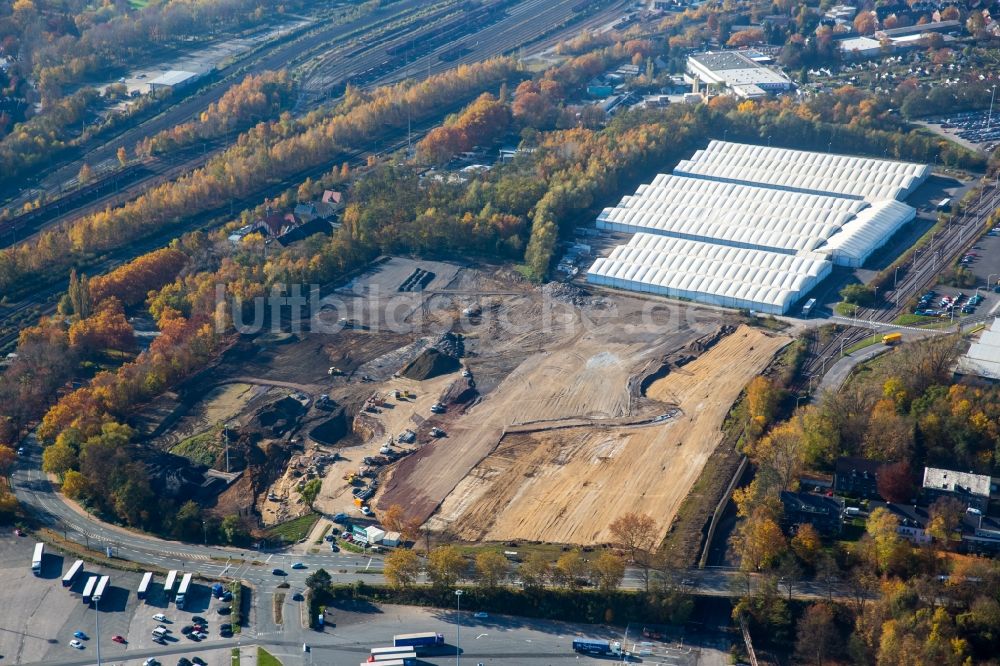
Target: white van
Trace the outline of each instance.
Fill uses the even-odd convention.
[[[152,630],[152,636],[160,638],[164,638],[168,634],[168,630],[165,627],[159,626]]]

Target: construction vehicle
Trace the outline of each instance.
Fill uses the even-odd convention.
[[[344,374],[342,370],[341,370],[335,366],[330,366],[328,370],[328,375],[333,376],[340,376]]]

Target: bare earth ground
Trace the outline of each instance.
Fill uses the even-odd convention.
[[[516,539],[585,544],[606,542],[611,539],[606,526],[627,511],[645,512],[657,518],[662,539],[681,503],[721,439],[721,426],[729,409],[749,380],[762,370],[789,338],[771,335],[743,326],[691,363],[654,382],[646,392],[651,399],[679,406],[681,413],[667,422],[650,425],[603,427],[593,425],[508,436],[451,492],[429,524],[439,529],[448,528],[457,537],[467,541]],[[605,386],[606,394],[616,395],[625,384],[611,373]]]
[[[448,414],[434,420],[449,436],[432,442],[396,466],[376,502],[382,510],[397,502],[411,515],[426,521],[445,502],[440,514],[428,523],[432,528],[445,529],[477,502],[468,494],[478,488],[489,495],[487,488],[476,480],[481,462],[494,451],[511,426],[563,422],[568,419],[584,419],[596,425],[652,411],[648,400],[636,400],[631,381],[653,364],[719,325],[720,313],[661,303],[662,312],[650,314],[650,302],[624,295],[585,299],[578,305],[550,301],[537,291],[525,288],[523,295],[506,297],[496,306],[495,321],[480,327],[477,356],[466,361],[478,383],[484,371],[498,375],[497,386],[466,410]],[[468,523],[468,527],[481,533],[489,532],[501,503]],[[560,488],[571,504],[579,500],[569,486],[591,489],[597,485],[582,474]],[[522,482],[516,473],[495,487],[493,494],[520,493]],[[545,541],[560,540],[564,534],[545,534],[546,520],[530,531]],[[496,359],[507,360],[507,367],[495,368]],[[677,316],[679,311],[696,313],[700,316]]]
[[[200,401],[173,427],[166,433],[154,440],[153,444],[159,447],[168,448],[184,439],[206,431],[237,416],[255,398],[267,391],[267,387],[257,387],[242,383],[233,383],[219,386],[213,389]]]

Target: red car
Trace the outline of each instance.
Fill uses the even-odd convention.
[[[119,635],[115,635],[113,636],[112,637],[112,641],[122,644],[126,644],[127,642],[126,640],[123,636]]]

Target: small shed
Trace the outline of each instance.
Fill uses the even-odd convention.
[[[382,540],[382,544],[388,546],[394,547],[399,545],[401,541],[401,534],[398,532],[387,532]]]
[[[386,535],[386,532],[378,526],[369,526],[365,528],[366,536],[369,544],[376,544],[381,543]]]

